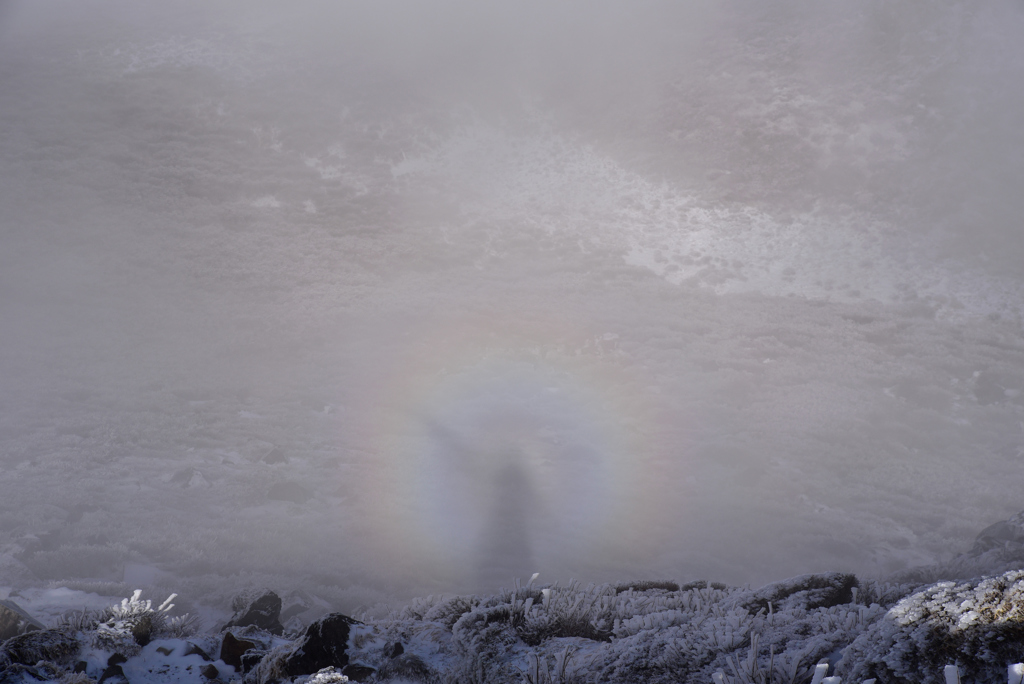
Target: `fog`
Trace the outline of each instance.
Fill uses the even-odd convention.
[[[0,585],[61,582],[89,588],[148,584],[214,606],[246,584],[306,590],[343,609],[427,593],[496,589],[538,571],[545,580],[705,579],[753,584],[833,568],[876,577],[966,551],[975,532],[1024,508],[1024,347],[1021,306],[1024,301],[1024,7],[1018,2],[731,0],[719,2],[306,2],[121,2],[32,0],[0,6]]]

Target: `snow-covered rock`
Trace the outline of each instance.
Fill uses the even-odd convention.
[[[0,600],[0,642],[26,632],[46,628],[42,624],[30,616],[14,602],[9,600]]]
[[[1015,570],[996,577],[958,582],[946,581],[929,586],[901,600],[845,650],[840,668],[845,680],[854,681],[875,678],[879,684],[909,683],[938,684],[944,681],[943,668],[948,665],[957,665],[962,680],[982,684],[1006,681],[1008,664],[1018,662],[1024,655],[1024,570]]]
[[[82,649],[76,634],[71,629],[47,629],[28,632],[6,640],[0,648],[0,670],[4,669],[4,665],[18,664],[31,666],[41,661],[63,664],[70,662]]]

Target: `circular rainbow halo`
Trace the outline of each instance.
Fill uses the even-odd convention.
[[[374,481],[364,495],[373,512],[375,532],[388,548],[382,551],[404,565],[412,560],[418,570],[463,585],[490,586],[541,571],[550,579],[571,575],[601,559],[636,552],[650,540],[648,518],[659,509],[657,491],[646,464],[653,456],[641,444],[650,412],[620,363],[604,355],[556,344],[526,344],[523,340],[503,335],[500,347],[466,335],[455,345],[451,333],[438,346],[414,340],[411,364],[396,364],[391,383],[379,401],[373,402]]]

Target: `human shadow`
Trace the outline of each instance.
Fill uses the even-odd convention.
[[[497,583],[508,582],[517,577],[528,577],[535,569],[533,550],[531,542],[537,496],[527,468],[522,450],[515,446],[502,448],[484,447],[473,445],[455,431],[433,421],[427,421],[431,436],[438,445],[446,466],[465,476],[475,485],[483,488],[484,509],[478,512],[483,517],[475,539],[469,541],[473,549],[475,583],[480,587],[492,587]]]

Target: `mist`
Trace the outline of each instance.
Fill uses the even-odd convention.
[[[841,569],[876,577],[965,551],[977,530],[1020,510],[1024,460],[1024,193],[1024,7],[1014,2],[559,2],[485,3],[464,1],[315,3],[33,1],[0,6],[0,583],[149,584],[215,605],[243,584],[308,590],[343,609],[417,594],[495,589],[538,571],[545,580],[703,579],[755,584],[806,572]]]

